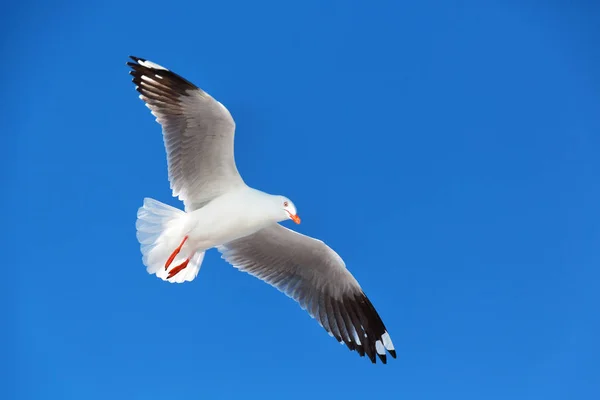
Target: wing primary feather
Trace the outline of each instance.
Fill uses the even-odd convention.
[[[337,323],[335,313],[332,304],[333,299],[329,295],[325,301],[328,319],[330,323],[332,333],[335,338],[338,342],[342,342],[341,331]]]
[[[339,307],[339,303],[336,299],[332,299],[332,304],[334,311],[334,316],[336,320],[337,324],[340,329],[341,339],[342,337],[343,341],[350,350],[354,350],[355,348],[350,338],[350,335],[347,329],[343,318],[342,313]]]
[[[350,299],[346,298],[344,302],[345,307],[354,329],[359,339],[359,350],[364,354],[366,351],[369,356],[369,358],[373,359],[374,353],[374,346],[370,337],[365,332],[361,323],[354,310],[353,303]]]
[[[318,307],[317,307],[321,323],[321,324],[325,330],[333,336],[332,330],[329,323],[327,315],[327,312],[325,304],[325,295],[326,294],[322,293],[316,296],[318,296]]]
[[[352,345],[352,350],[358,350],[358,348],[362,346],[356,339],[358,335],[350,319],[348,312],[345,308],[343,302],[338,300],[337,303],[338,307],[340,310],[340,314],[344,322],[347,331],[349,335],[349,339]]]

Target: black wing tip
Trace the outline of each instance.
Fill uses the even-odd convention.
[[[377,358],[374,354],[367,354],[372,363],[373,364],[377,364],[377,359],[378,357],[382,364],[387,364],[387,358],[386,354],[382,354],[376,353],[377,354]],[[395,355],[391,355],[394,357],[395,359]]]
[[[126,65],[131,66],[129,67],[136,65],[141,65],[138,63],[143,62],[147,61],[146,60],[142,58],[130,55],[128,57],[132,60],[136,62],[134,63],[130,61],[127,61]]]
[[[366,294],[362,290],[349,298],[350,309],[351,313],[355,313],[359,320],[358,324],[354,324],[357,330],[362,329],[365,335],[364,342],[360,347],[369,357],[372,363],[376,363],[378,357],[382,364],[387,364],[387,357],[386,350],[393,359],[396,359],[396,352],[393,348],[389,349],[385,346],[381,355],[377,349],[376,342],[382,344],[386,341],[382,340],[386,335],[389,336],[387,329],[373,305]]]
[[[377,359],[375,355],[376,354],[367,353],[367,355],[373,364],[376,364]]]
[[[161,85],[167,85],[174,91],[181,95],[187,95],[187,90],[200,90],[197,86],[190,81],[168,69],[164,67],[142,58],[130,55],[129,58],[135,62],[127,61],[125,64],[131,68],[129,74],[141,80],[141,76],[146,75],[154,79],[158,76]]]
[[[129,58],[137,63],[143,62],[142,63],[147,61],[148,60],[140,57],[129,55]]]

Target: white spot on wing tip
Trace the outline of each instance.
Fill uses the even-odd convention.
[[[376,346],[376,350],[379,355],[384,355],[385,353],[385,349],[381,341],[377,340],[375,344]]]
[[[156,81],[145,75],[142,75],[141,78],[144,81],[155,83],[157,83]],[[144,85],[144,82],[142,82],[142,85]]]
[[[167,69],[157,64],[150,61],[145,61],[139,60],[138,62],[139,64],[148,68],[163,70],[167,70]]]
[[[395,350],[392,342],[389,335],[386,330],[386,332],[382,335],[381,339],[385,348],[389,351],[393,351]]]

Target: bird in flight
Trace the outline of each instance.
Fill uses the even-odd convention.
[[[144,265],[149,273],[169,282],[178,283],[194,280],[198,273],[206,251],[215,247],[232,266],[264,281],[292,298],[318,322],[336,340],[376,363],[377,357],[386,364],[386,351],[395,359],[395,349],[386,328],[374,307],[339,255],[322,241],[298,233],[279,224],[286,219],[300,224],[296,206],[288,197],[269,194],[247,186],[237,170],[234,158],[234,142],[235,122],[227,109],[207,93],[179,75],[155,63],[130,55],[131,61],[127,62],[139,95],[161,126],[168,163],[168,175],[172,191],[184,204],[185,211],[146,197],[137,214],[136,228]]]

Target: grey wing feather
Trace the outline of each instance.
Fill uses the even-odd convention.
[[[132,62],[127,63],[132,69],[130,73],[142,100],[144,101],[162,127],[168,163],[169,179],[174,196],[178,196],[184,202],[187,212],[199,208],[217,196],[244,183],[235,165],[234,154],[234,141],[235,123],[228,110],[220,103],[190,82],[178,75],[156,64],[140,58],[131,56]]]
[[[322,327],[339,341],[345,343],[350,350],[356,350],[362,357],[366,353],[374,364],[377,354],[384,364],[386,360],[386,349],[395,359],[396,353],[388,333],[380,317],[356,280],[348,270],[340,256],[323,242],[297,233],[276,223],[253,234],[222,245],[218,248],[224,259],[240,270],[248,273],[268,283],[297,301]]]

